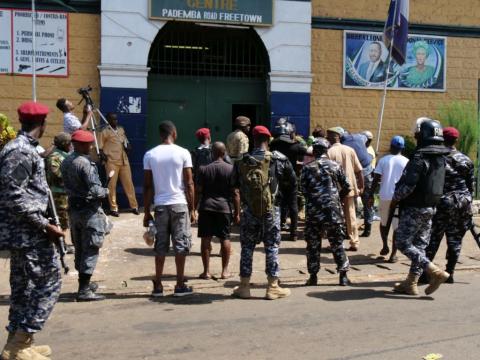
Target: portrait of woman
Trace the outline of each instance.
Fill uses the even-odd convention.
[[[432,65],[427,65],[426,63],[431,51],[430,47],[425,41],[421,40],[414,43],[413,47],[413,51],[416,62],[416,65],[408,67],[402,74],[401,77],[402,84],[407,87],[416,88],[427,88],[431,86],[433,78],[435,74],[435,69]]]

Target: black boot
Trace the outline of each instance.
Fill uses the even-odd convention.
[[[449,275],[449,277],[446,281],[446,283],[453,284],[454,282],[454,278],[453,276],[458,259],[457,255],[447,250],[447,259],[446,270],[445,270]]]
[[[360,237],[369,237],[371,234],[371,229],[372,225],[370,224],[364,224],[364,230],[362,234],[361,233]]]
[[[305,286],[316,286],[318,282],[317,275],[315,274],[311,274],[308,280],[306,281]]]
[[[346,286],[351,285],[351,283],[347,276],[347,272],[345,271],[340,271],[339,276],[339,285],[342,286]]]
[[[421,276],[420,276],[418,280],[418,284],[429,284],[429,280],[427,275],[426,272],[427,271],[424,271]]]
[[[454,283],[454,279],[453,274],[454,276],[454,271],[446,271],[449,273],[449,277],[448,278],[445,282],[449,284],[453,284]]]
[[[77,296],[77,302],[96,301],[100,301],[105,299],[105,296],[99,295],[94,292],[98,287],[95,283],[90,284],[91,275],[87,274],[79,274],[79,288]]]

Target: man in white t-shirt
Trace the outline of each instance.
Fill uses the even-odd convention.
[[[159,132],[161,144],[147,152],[144,157],[144,207],[145,211],[144,222],[145,227],[149,227],[149,222],[154,220],[157,232],[155,238],[155,266],[156,272],[152,297],[163,297],[162,277],[165,259],[168,252],[171,240],[175,253],[175,260],[177,272],[177,282],[174,292],[174,296],[184,296],[192,293],[192,288],[185,285],[184,272],[186,256],[190,252],[192,238],[191,231],[191,222],[195,222],[194,199],[194,185],[192,171],[192,159],[189,151],[175,144],[177,133],[175,125],[169,121],[164,121],[159,126]],[[154,219],[151,214],[152,205],[155,215]]]
[[[84,107],[83,116],[81,120],[76,116],[72,113],[75,107],[72,102],[64,98],[59,98],[56,103],[56,107],[63,112],[64,126],[64,132],[71,134],[75,131],[80,129],[83,130],[88,130],[89,122],[92,116],[92,111],[87,105]]]
[[[374,177],[369,198],[370,202],[373,206],[373,195],[380,182],[380,189],[379,194],[380,200],[379,209],[381,221],[380,224],[380,231],[383,243],[383,247],[379,254],[383,255],[387,255],[390,250],[388,246],[388,235],[386,227],[388,220],[390,204],[395,190],[395,185],[401,177],[404,169],[409,160],[401,154],[405,146],[404,138],[400,136],[394,136],[391,141],[390,154],[386,155],[380,159],[374,171]],[[392,252],[389,259],[392,263],[397,261],[395,241],[395,232],[398,226],[398,214],[392,219],[393,241]]]

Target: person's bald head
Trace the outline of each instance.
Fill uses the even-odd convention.
[[[213,157],[215,160],[221,158],[223,159],[225,157],[226,151],[226,147],[224,143],[222,142],[214,142],[212,146],[212,151]]]

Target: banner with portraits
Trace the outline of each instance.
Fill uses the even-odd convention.
[[[388,73],[387,85],[389,89],[396,90],[423,91],[431,91],[442,92],[446,91],[446,37],[410,34],[408,37],[406,63],[400,66],[392,59]],[[344,31],[344,53],[343,88],[379,89],[383,89],[387,70],[389,53],[383,42],[383,34],[379,32]]]

